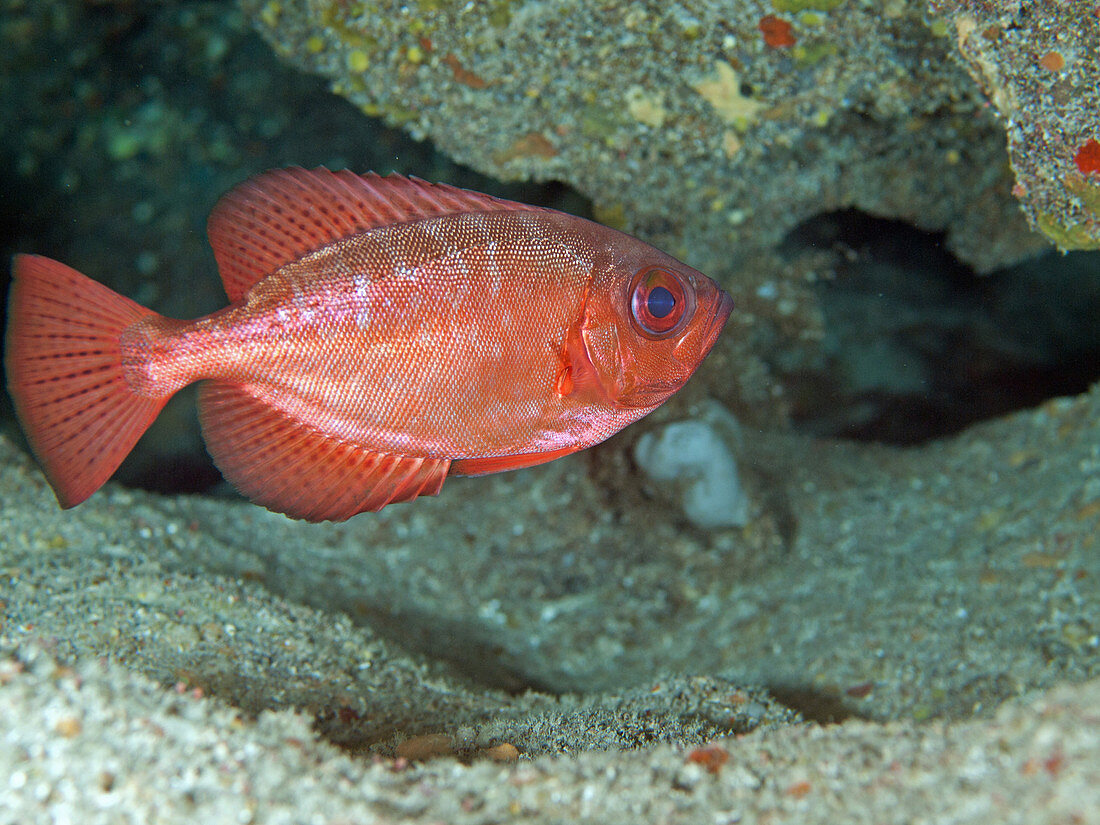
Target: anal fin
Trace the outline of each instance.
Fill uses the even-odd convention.
[[[308,521],[343,521],[358,513],[379,510],[388,504],[412,500],[420,495],[436,495],[448,473],[450,460],[421,458],[373,451],[323,434],[295,420],[261,399],[249,386],[207,380],[200,390],[200,418],[208,449],[223,475],[245,496],[271,510]]]

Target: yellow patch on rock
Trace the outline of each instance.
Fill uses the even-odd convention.
[[[765,104],[741,93],[741,76],[727,61],[716,61],[713,66],[713,72],[692,83],[692,88],[711,104],[722,120],[739,128],[744,128],[750,122],[755,120],[760,109],[764,108]]]
[[[625,96],[628,112],[636,120],[644,124],[655,128],[663,125],[667,116],[667,112],[663,104],[664,100],[660,93],[649,93],[643,87],[636,85],[628,89]]]
[[[722,143],[723,150],[727,157],[732,158],[741,152],[742,145],[742,141],[733,130],[727,130],[723,134]]]

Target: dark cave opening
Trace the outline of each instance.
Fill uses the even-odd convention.
[[[791,402],[795,426],[809,434],[908,446],[955,433],[973,423],[1039,404],[1045,399],[1084,392],[1100,375],[1100,252],[1050,253],[982,276],[948,252],[942,234],[925,232],[902,222],[879,219],[854,209],[817,216],[790,232],[782,250],[789,257],[805,254],[824,255],[827,274],[814,285],[825,320],[825,338],[815,350],[787,360],[779,371]]]

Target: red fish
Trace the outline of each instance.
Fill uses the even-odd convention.
[[[15,256],[6,345],[8,386],[29,441],[63,508],[81,503],[109,478],[173,393],[200,380],[200,418],[208,449],[225,477],[251,500],[298,519],[337,521],[396,502],[437,494],[447,474],[475,475],[535,465],[594,445],[656,408],[682,386],[714,344],[733,307],[730,297],[708,278],[636,238],[574,216],[415,179],[294,168],[269,172],[237,186],[216,205],[207,226],[230,306],[194,321],[166,319],[51,258]]]

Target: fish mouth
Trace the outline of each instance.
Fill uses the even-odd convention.
[[[712,349],[734,308],[734,302],[731,296],[719,287],[717,299],[703,335],[704,346],[703,351],[704,355]]]

